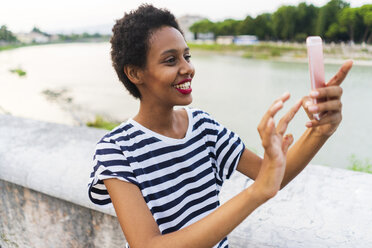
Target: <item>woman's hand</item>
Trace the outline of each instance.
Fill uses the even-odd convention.
[[[331,136],[336,130],[340,123],[342,119],[342,105],[341,101],[342,89],[340,86],[352,66],[353,62],[351,60],[344,63],[340,69],[330,81],[326,85],[326,87],[317,89],[311,92],[310,95],[303,98],[303,107],[311,121],[306,123],[307,128],[312,128],[318,135],[323,136]],[[325,101],[314,104],[312,99],[324,99]],[[313,114],[320,114],[320,120],[316,120],[313,116]]]
[[[263,117],[258,127],[258,131],[260,135],[265,152],[260,171],[255,181],[255,185],[265,197],[270,198],[274,196],[279,191],[284,175],[286,164],[286,156],[289,146],[293,143],[293,138],[291,134],[285,134],[288,125],[302,105],[302,99],[297,102],[280,120],[276,126],[274,121],[274,117],[279,110],[283,107],[283,103],[289,99],[290,94],[286,92],[283,96],[276,100]]]

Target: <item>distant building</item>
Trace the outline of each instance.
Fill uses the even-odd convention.
[[[60,38],[59,35],[54,34],[50,36],[49,39],[50,42],[54,42],[59,41]]]
[[[234,42],[234,38],[236,37],[232,36],[217,36],[216,41],[217,44],[225,45],[229,45],[233,43]]]
[[[196,36],[196,40],[203,41],[205,41],[210,42],[208,41],[214,42],[214,33],[210,32],[208,33],[197,33]]]
[[[29,33],[20,33],[16,34],[17,39],[23,43],[29,44],[32,43],[46,43],[50,41],[50,38],[47,36],[43,34],[36,32],[31,32]]]
[[[194,34],[189,29],[194,23],[202,20],[206,18],[203,17],[194,15],[187,15],[177,18],[177,21],[180,27],[184,33],[184,38],[185,36],[186,41],[191,41],[195,40]]]
[[[258,36],[252,35],[237,35],[239,36],[235,36],[234,40],[234,44],[239,45],[250,45],[257,44],[259,41],[257,37]]]

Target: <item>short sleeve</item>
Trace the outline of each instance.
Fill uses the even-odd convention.
[[[104,138],[97,143],[95,153],[93,159],[93,171],[90,176],[90,182],[88,186],[88,192],[90,200],[95,204],[100,205],[106,205],[111,203],[111,199],[105,186],[103,180],[111,178],[115,178],[120,180],[138,185],[136,178],[131,167],[119,146],[115,142],[114,140]]]
[[[216,122],[216,127],[218,131],[215,146],[214,153],[216,164],[216,176],[221,185],[225,180],[230,178],[233,172],[235,171],[238,164],[241,156],[245,148],[245,146],[241,139],[236,134],[220,124]]]

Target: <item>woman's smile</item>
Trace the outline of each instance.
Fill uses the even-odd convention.
[[[185,79],[181,81],[175,85],[173,87],[177,90],[182,94],[186,95],[191,93],[192,91],[191,84],[191,80],[193,79],[189,78],[187,79]]]

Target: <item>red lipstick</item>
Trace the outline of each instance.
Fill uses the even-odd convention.
[[[179,91],[182,94],[186,95],[191,93],[192,92],[191,83],[192,78],[191,80],[191,78],[187,78],[187,79],[182,80],[175,85],[174,86],[178,92]]]

